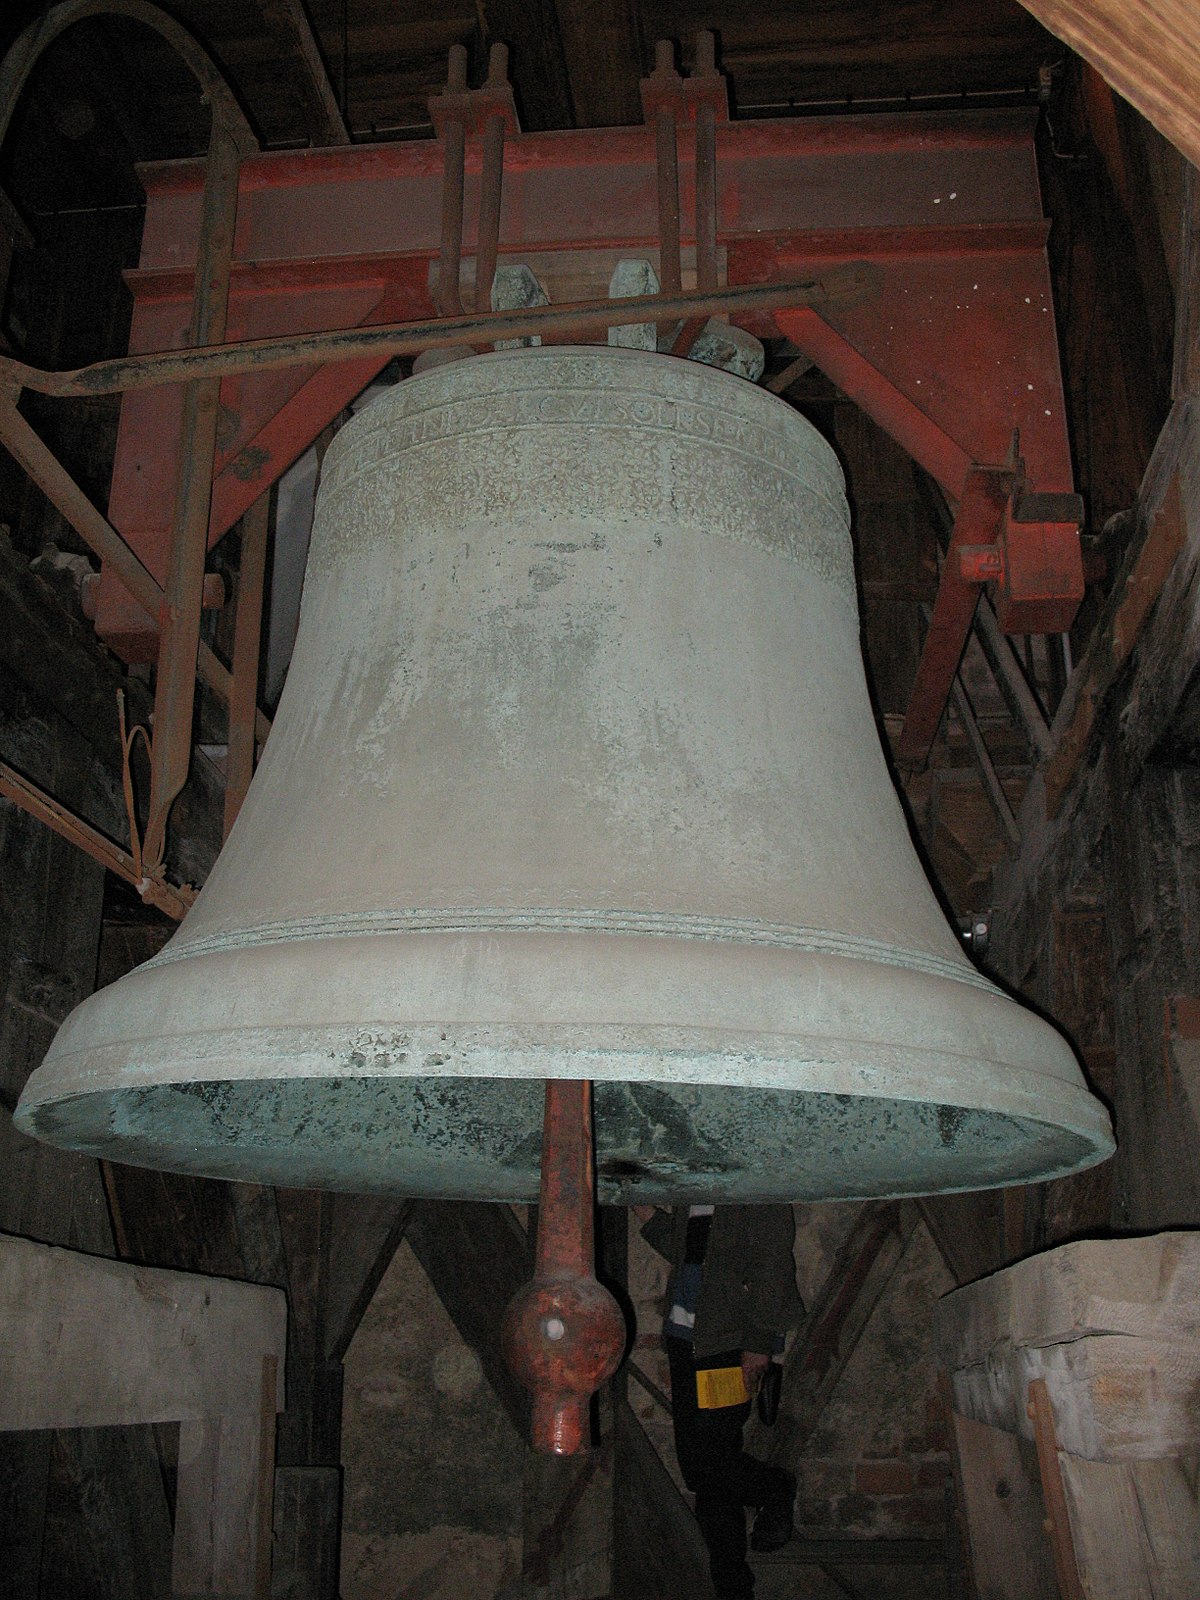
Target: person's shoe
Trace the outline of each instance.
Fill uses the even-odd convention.
[[[797,1480],[791,1472],[783,1472],[780,1488],[757,1512],[750,1537],[750,1549],[760,1553],[768,1553],[781,1549],[791,1540],[794,1529],[794,1506],[797,1490]]]

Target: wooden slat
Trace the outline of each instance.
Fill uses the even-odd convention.
[[[1060,1600],[1051,1557],[1042,1525],[1044,1514],[1034,1448],[1027,1441],[956,1414],[952,1416],[977,1600]]]
[[[768,1439],[772,1462],[790,1467],[814,1428],[876,1306],[906,1250],[919,1220],[918,1208],[910,1202],[868,1202],[861,1209],[816,1298],[802,1330],[786,1356],[780,1413]],[[762,1448],[768,1445],[756,1417],[751,1420],[749,1436]]]
[[[1060,1600],[1086,1600],[1079,1576],[1071,1523],[1063,1482],[1052,1406],[1048,1387],[1044,1379],[1035,1379],[1029,1385],[1027,1411],[1032,1421],[1046,1515],[1044,1525],[1050,1543]]]
[[[343,1360],[361,1320],[403,1237],[412,1202],[385,1197],[338,1194],[334,1199],[329,1245],[329,1259],[324,1322],[325,1353],[329,1360]]]
[[[532,1274],[524,1232],[506,1204],[422,1200],[413,1205],[404,1234],[462,1338],[477,1355],[485,1375],[523,1439],[528,1435],[529,1400],[524,1389],[510,1372],[501,1350],[500,1331],[504,1309]]]
[[[635,0],[555,0],[577,127],[600,127],[641,123],[642,119],[639,84],[643,69]]]
[[[657,1600],[689,1600],[709,1592],[707,1554],[693,1515],[631,1407],[621,1398],[614,1405],[615,1461],[614,1548],[613,1593],[619,1595],[653,1596]]]
[[[1200,163],[1200,10],[1192,0],[1021,0],[1026,9],[1088,61],[1193,163]]]

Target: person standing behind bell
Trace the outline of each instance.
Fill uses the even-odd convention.
[[[804,1312],[795,1282],[793,1213],[789,1205],[696,1206],[656,1212],[642,1229],[643,1237],[671,1263],[663,1335],[670,1368],[675,1447],[683,1479],[693,1494],[695,1515],[709,1555],[711,1576],[718,1600],[746,1600],[754,1594],[754,1576],[747,1562],[746,1506],[757,1509],[750,1545],[759,1552],[779,1549],[792,1535],[796,1479],[791,1473],[756,1460],[743,1450],[743,1431],[754,1395],[786,1333]]]

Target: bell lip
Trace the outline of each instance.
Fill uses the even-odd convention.
[[[41,1111],[74,1096],[186,1083],[367,1078],[541,1079],[549,1076],[612,1081],[786,1090],[957,1107],[1051,1126],[1086,1141],[1098,1161],[1114,1150],[1110,1118],[1086,1085],[1070,1045],[1051,1025],[981,979],[964,958],[962,979],[881,966],[847,957],[634,936],[511,935],[500,940],[446,933],[360,937],[186,956],[163,967],[148,964],[84,1001],[69,1017],[21,1096],[13,1120],[30,1133]],[[785,994],[805,985],[827,997],[823,1030],[750,1027],[718,1025],[687,1010],[695,993],[714,996],[713,1015],[736,993]],[[441,1019],[414,1024],[397,1020],[396,974],[423,957],[439,975],[489,965],[483,990],[447,996]],[[473,1003],[476,1018],[515,985],[514,1013],[528,1004],[520,986],[536,958],[540,985],[549,993],[590,980],[593,1014],[534,1025],[514,1017],[456,1024]],[[342,999],[346,1016],[305,1021],[300,1010],[318,985],[324,944],[366,985]],[[636,993],[640,1009],[671,1020],[652,1025],[604,1020],[654,961],[659,985]],[[923,1044],[900,1032],[940,1008],[968,1048],[946,1048],[947,1027],[927,1023]],[[859,1008],[857,1038],[830,1030],[854,1002]],[[254,1006],[260,1019],[251,1028],[237,1024]],[[407,1015],[431,1015],[417,1000]]]
[[[48,1058],[29,1080],[12,1117],[19,1130],[30,1134],[40,1110],[76,1097],[199,1083],[421,1079],[508,1080],[582,1079],[683,1087],[746,1088],[953,1107],[1050,1126],[1089,1142],[1100,1161],[1116,1149],[1107,1112],[1085,1086],[992,1060],[983,1064],[1004,1071],[1004,1093],[988,1092],[976,1077],[967,1087],[961,1080],[962,1056],[892,1047],[905,1068],[878,1066],[878,1043],[832,1060],[827,1039],[824,1058],[765,1052],[760,1041],[730,1040],[731,1049],[702,1053],[676,1039],[673,1048],[623,1050],[593,1039],[589,1045],[576,1036],[556,1042],[469,1040],[436,1026],[411,1041],[421,1059],[396,1071],[361,1056],[351,1065],[330,1067],[346,1040],[344,1028],[239,1030],[228,1035],[184,1035],[175,1068],[163,1061],[153,1073],[138,1069],[136,1045],[115,1044]],[[271,1056],[269,1070],[246,1073],[247,1046],[256,1030],[287,1049]],[[740,1076],[720,1075],[722,1065],[736,1060]],[[701,1077],[696,1068],[703,1061],[711,1064]],[[876,1060],[861,1059],[870,1048]]]

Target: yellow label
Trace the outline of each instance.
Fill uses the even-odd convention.
[[[718,1409],[746,1403],[749,1397],[745,1384],[741,1365],[726,1368],[698,1370],[696,1374],[697,1401],[699,1409]]]

